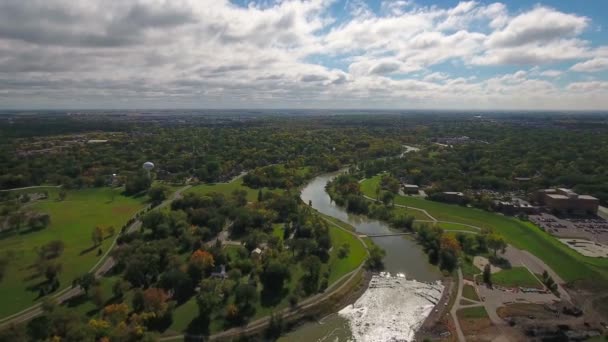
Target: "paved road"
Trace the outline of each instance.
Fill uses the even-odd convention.
[[[63,186],[59,185],[53,186],[51,185],[48,185],[44,186],[32,186],[17,188],[8,189],[0,190],[2,192],[14,191],[23,190],[41,188],[39,189],[48,188],[59,188]]]
[[[463,333],[457,316],[457,312],[460,307],[460,302],[462,298],[462,293],[464,281],[461,269],[459,268],[457,272],[458,274],[458,284],[456,298],[451,310],[451,315],[454,322],[458,340],[460,342],[465,342],[466,340]]]
[[[42,314],[41,303],[39,303],[10,316],[6,317],[0,321],[0,328],[13,324],[22,323]],[[105,253],[95,265],[91,268],[89,272],[93,272],[98,279],[115,265],[115,261],[109,254],[116,244],[119,235],[118,233]],[[62,303],[80,295],[83,291],[78,287],[74,287],[70,286],[60,291],[52,297],[56,299],[59,303]],[[153,209],[154,210],[167,206],[174,200],[180,198],[183,191],[186,190],[192,186],[188,185],[175,191],[172,196]],[[141,227],[141,221],[137,220],[126,229],[126,233],[132,232]]]

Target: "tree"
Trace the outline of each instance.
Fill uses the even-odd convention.
[[[98,246],[102,243],[104,238],[104,234],[103,229],[99,226],[95,226],[92,232],[92,236],[91,236],[94,246]]]
[[[100,309],[102,308],[105,301],[104,297],[103,288],[99,285],[95,285],[92,289],[91,298],[92,302],[96,305],[96,307]]]
[[[491,267],[489,263],[484,266],[483,275],[483,280],[485,284],[490,287],[492,286],[491,271]]]
[[[235,303],[239,308],[242,313],[250,312],[252,308],[251,304],[257,299],[257,291],[254,285],[246,284],[238,284],[235,290]]]
[[[143,305],[144,311],[149,312],[155,313],[157,317],[163,316],[166,312],[168,306],[166,302],[169,297],[166,292],[162,289],[158,288],[147,288],[143,293]]]
[[[129,286],[128,282],[122,279],[122,278],[118,278],[112,287],[112,292],[114,296],[118,298],[122,298],[125,292],[128,290]]]
[[[62,270],[62,264],[57,262],[45,262],[43,267],[44,269],[44,274],[47,280],[50,282],[54,281]]]
[[[339,248],[338,253],[338,257],[341,259],[346,258],[348,255],[350,251],[350,245],[347,243],[345,243]]]
[[[257,200],[258,202],[262,202],[263,198],[263,193],[261,189],[258,192],[257,196]]]
[[[320,259],[314,255],[306,257],[302,263],[302,267],[306,273],[302,277],[302,282],[304,290],[309,294],[317,292],[319,285],[319,281],[321,266],[322,265]]]
[[[156,185],[151,187],[148,191],[148,195],[150,199],[151,202],[155,204],[155,205],[160,203],[167,199],[169,192],[169,188],[163,185]]]
[[[58,194],[58,198],[60,201],[64,201],[67,197],[67,192],[65,190],[61,189],[62,190],[59,190]]]
[[[98,282],[93,273],[87,273],[77,278],[73,281],[73,286],[78,286],[83,289],[83,290],[87,295],[90,288],[95,285],[99,283]]]
[[[192,254],[190,258],[188,268],[189,272],[193,280],[198,281],[204,272],[208,272],[215,266],[215,262],[212,254],[206,251],[199,249]]]
[[[487,246],[494,251],[494,256],[497,256],[497,252],[500,250],[503,254],[504,253],[507,246],[507,245],[503,237],[497,234],[490,234],[487,238]]]
[[[25,220],[26,216],[25,212],[19,210],[15,212],[10,216],[8,221],[10,226],[16,231],[19,232],[20,229]]]
[[[273,259],[266,263],[262,272],[260,275],[260,279],[264,287],[264,293],[273,295],[278,296],[283,292],[284,283],[289,279],[290,275],[289,269],[287,263],[283,262],[279,260]]]
[[[178,269],[172,269],[162,274],[159,281],[159,286],[168,291],[172,291],[174,299],[181,303],[188,299],[192,294],[194,289],[194,285],[189,275],[183,272]]]
[[[368,269],[378,271],[376,270],[380,270],[384,268],[383,259],[385,255],[385,251],[379,247],[375,245],[373,245],[369,251],[370,254],[366,262],[366,265]]]
[[[385,192],[384,192],[382,196],[382,201],[384,205],[388,206],[393,203],[395,196],[396,195],[392,192],[389,191]]]

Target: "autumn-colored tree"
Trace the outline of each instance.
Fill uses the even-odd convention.
[[[162,289],[158,288],[149,288],[143,292],[144,307],[144,311],[154,313],[158,316],[163,316],[168,306],[166,302],[169,297],[166,292]]]
[[[454,253],[454,255],[459,255],[461,250],[461,248],[460,244],[456,238],[452,235],[444,234],[441,237],[440,242],[440,246],[441,250],[444,250],[449,251]]]
[[[111,322],[115,325],[126,320],[128,316],[130,309],[126,303],[120,303],[118,304],[111,304],[107,306],[103,309],[103,318]]]
[[[192,254],[190,258],[190,264],[196,267],[200,270],[209,270],[215,266],[214,258],[212,254],[206,251],[199,249]]]
[[[229,304],[226,309],[226,319],[230,321],[234,321],[238,319],[239,315],[239,311],[237,306],[234,304]]]

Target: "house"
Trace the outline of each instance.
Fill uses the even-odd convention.
[[[418,185],[410,184],[403,184],[403,189],[404,193],[409,194],[418,194],[419,192],[419,187]]]
[[[259,248],[255,248],[251,253],[251,258],[254,260],[260,260],[262,255],[262,250]]]

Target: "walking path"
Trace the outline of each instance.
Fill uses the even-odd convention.
[[[459,268],[457,272],[458,274],[458,284],[456,298],[453,306],[450,312],[453,320],[457,335],[458,341],[461,342],[465,342],[466,340],[463,333],[457,316],[457,312],[460,307],[460,302],[462,298],[462,294],[463,286],[464,281],[461,269]]]
[[[0,192],[5,192],[14,191],[32,189],[41,188],[60,188],[63,186],[61,185],[55,185],[57,186],[49,185],[45,185],[41,186],[32,186],[17,188],[8,189],[0,190]]]
[[[13,324],[21,323],[29,320],[41,314],[42,312],[42,303],[38,303],[10,316],[3,318],[0,322],[0,328]],[[120,234],[116,234],[114,239],[104,255],[99,260],[88,272],[94,272],[95,277],[99,278],[108,271],[115,265],[115,260],[109,255],[115,245]],[[49,298],[54,298],[58,303],[62,303],[81,294],[83,290],[79,287],[73,287],[70,285]],[[180,197],[182,192],[190,188],[190,184],[175,191],[172,196],[151,210],[157,210],[166,206],[174,200]],[[130,233],[141,227],[141,221],[137,220],[126,229],[125,233]],[[149,208],[147,207],[137,212],[138,213]]]

